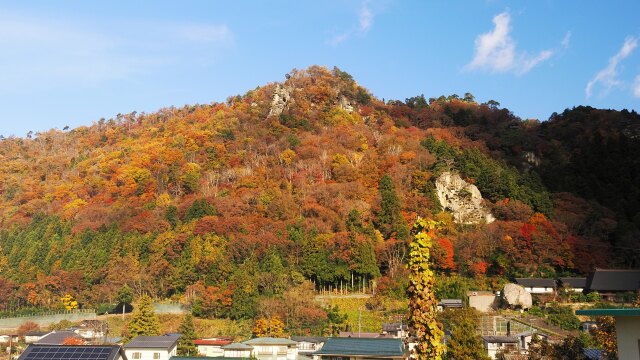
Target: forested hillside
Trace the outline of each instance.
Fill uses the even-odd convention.
[[[555,114],[546,122],[519,119],[494,100],[479,105],[470,94],[427,99],[423,96],[382,102],[341,70],[313,67],[288,73],[284,82],[269,84],[217,103],[163,109],[155,113],[133,113],[97,121],[91,126],[62,131],[52,130],[23,138],[5,138],[0,143],[0,303],[56,307],[63,294],[71,294],[85,307],[111,302],[125,284],[140,293],[192,303],[202,316],[253,318],[260,302],[288,302],[315,287],[375,286],[377,293],[403,297],[407,274],[404,265],[411,224],[417,215],[441,221],[434,257],[441,291],[460,291],[462,283],[472,281],[476,287],[490,289],[515,276],[553,276],[563,274],[585,274],[597,266],[637,267],[640,231],[640,117],[635,113],[581,107]],[[439,205],[433,181],[445,171],[457,173],[478,187],[496,220],[490,224],[460,225]],[[310,309],[298,319],[302,323],[328,316],[324,309]]]

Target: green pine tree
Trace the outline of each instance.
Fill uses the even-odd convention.
[[[149,296],[145,295],[139,299],[138,305],[133,312],[132,318],[128,325],[128,334],[126,337],[127,341],[128,341],[138,336],[158,336],[160,333],[160,325],[159,320],[153,309],[152,300]]]
[[[190,314],[186,314],[178,330],[181,336],[178,342],[178,346],[177,350],[179,356],[193,356],[197,355],[197,350],[194,341],[197,337],[193,320],[193,316]]]

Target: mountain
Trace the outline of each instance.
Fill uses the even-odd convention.
[[[178,298],[195,305],[206,316],[253,317],[260,299],[280,298],[309,279],[318,287],[375,286],[379,293],[403,297],[406,272],[403,266],[411,221],[418,215],[440,221],[434,255],[435,267],[443,279],[466,277],[478,287],[491,288],[514,276],[556,276],[562,274],[585,274],[597,266],[637,267],[640,220],[639,173],[640,119],[637,113],[580,107],[563,111],[544,122],[520,119],[493,100],[479,105],[471,94],[426,99],[423,95],[403,100],[380,101],[342,70],[314,66],[288,73],[284,82],[265,85],[218,103],[162,109],[154,113],[130,113],[67,131],[52,130],[27,138],[5,138],[0,145],[0,303],[53,306],[63,294],[71,294],[85,305],[113,303],[116,292],[126,284],[139,294]],[[496,222],[461,225],[439,204],[435,182],[444,173],[453,173],[478,189]],[[460,189],[456,196],[470,196]]]

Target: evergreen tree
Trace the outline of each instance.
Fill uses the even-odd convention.
[[[409,302],[409,324],[411,333],[417,340],[417,344],[414,350],[413,358],[420,360],[441,360],[444,348],[442,342],[444,335],[441,324],[436,320],[437,302],[434,291],[435,282],[434,273],[429,267],[430,250],[433,242],[427,232],[435,227],[435,222],[418,218],[414,226],[416,233],[410,247],[408,266],[410,272],[408,292]]]
[[[404,240],[408,239],[409,235],[408,226],[401,212],[401,204],[396,192],[391,176],[386,174],[379,180],[379,190],[381,198],[381,208],[378,217],[379,226],[386,237],[394,236],[399,239]]]
[[[185,223],[207,216],[216,215],[217,211],[206,199],[196,199],[188,209],[184,219]]]
[[[160,333],[160,325],[159,320],[153,309],[152,300],[149,296],[143,295],[140,299],[127,328],[128,331],[127,340],[128,341],[138,336],[158,336]]]
[[[194,341],[197,337],[193,320],[193,316],[190,314],[186,314],[178,330],[181,336],[178,342],[178,346],[177,350],[179,356],[193,356],[197,355],[197,350]]]

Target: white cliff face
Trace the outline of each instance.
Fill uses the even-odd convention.
[[[443,208],[452,212],[455,222],[463,224],[478,224],[483,222],[490,223],[496,219],[493,216],[482,204],[482,197],[480,192],[475,185],[467,183],[457,174],[453,174],[449,172],[445,172],[438,177],[435,184],[438,198],[440,203]]]
[[[342,96],[340,96],[338,106],[342,109],[350,113],[354,111],[354,107],[353,106],[346,97]]]
[[[280,84],[277,84],[274,92],[268,117],[275,116],[280,116],[285,109],[288,105],[291,99],[291,89],[285,87]]]

